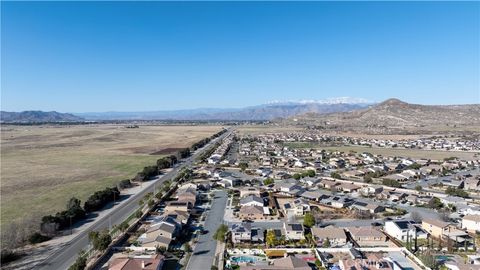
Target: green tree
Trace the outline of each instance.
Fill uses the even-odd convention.
[[[420,192],[421,190],[422,192],[422,186],[418,185],[416,185],[415,188],[415,190]]]
[[[240,162],[239,165],[239,167],[243,173],[248,167],[248,163],[244,162]]]
[[[36,232],[29,236],[28,240],[30,244],[35,244],[39,243],[44,242],[51,239],[51,237],[44,235],[39,232]]]
[[[341,179],[341,175],[337,172],[332,172],[331,175],[332,178]]]
[[[269,247],[271,247],[275,246],[276,242],[276,236],[273,230],[268,230],[266,236],[266,242]]]
[[[140,209],[138,209],[135,213],[135,217],[137,218],[141,218],[143,214],[142,210]]]
[[[217,229],[214,235],[213,236],[214,239],[221,242],[225,242],[225,237],[228,231],[228,226],[224,224],[221,224]]]
[[[388,186],[398,188],[402,186],[401,183],[396,180],[390,179],[383,179],[382,182],[382,184]]]
[[[78,255],[78,256],[74,264],[73,264],[67,269],[70,270],[83,270],[85,269],[87,264],[87,260],[86,255],[84,251],[81,251]]]
[[[187,243],[185,243],[184,246],[186,252],[191,252],[192,250],[191,246]]]
[[[314,177],[316,174],[314,170],[309,170],[305,171],[303,174],[302,172],[302,177]]]
[[[331,247],[331,243],[329,238],[326,238],[322,245],[323,248],[327,248]]]
[[[107,249],[112,240],[108,230],[103,230],[105,231],[99,232],[93,231],[89,233],[89,238],[95,250],[103,251]]]
[[[155,203],[156,202],[152,199],[149,199],[147,203],[149,207],[152,207]]]
[[[315,224],[316,223],[315,218],[311,213],[306,213],[304,217],[304,226],[308,227],[309,228],[313,227]]]
[[[438,209],[436,210],[443,208],[444,205],[443,204],[439,198],[435,197],[434,197],[429,201],[428,206],[429,208]]]
[[[163,196],[163,193],[161,192],[157,192],[159,193],[156,193],[155,197],[159,200],[161,200]]]
[[[301,174],[297,173],[295,173],[292,177],[297,180],[299,180],[301,178]]]
[[[162,246],[157,246],[156,248],[156,252],[160,254],[164,254],[166,251],[167,250],[166,247]]]
[[[363,178],[365,183],[372,183],[372,181],[373,181],[371,176],[369,175],[365,175]]]
[[[269,185],[274,183],[274,180],[272,178],[268,178],[264,180],[263,183],[265,185]]]
[[[118,229],[123,232],[127,230],[129,226],[128,222],[126,221],[124,221],[118,225]]]

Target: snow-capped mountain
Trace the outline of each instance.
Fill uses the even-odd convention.
[[[333,97],[335,98],[330,98],[318,100],[294,100],[282,101],[276,100],[265,103],[269,105],[276,104],[310,104],[314,103],[319,104],[374,104],[375,102],[363,98],[345,97]]]
[[[368,107],[373,102],[360,98],[341,97],[321,100],[280,101],[275,101],[260,105],[241,108],[226,108],[222,109],[216,108],[209,108],[185,110],[160,111],[140,112],[113,112],[91,113],[80,113],[74,114],[89,120],[270,120],[280,118],[284,118],[299,114],[310,113],[316,113],[321,114],[325,113],[344,112]]]

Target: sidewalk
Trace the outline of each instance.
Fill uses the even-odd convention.
[[[155,186],[155,182],[161,179],[164,175],[160,175],[154,179],[144,183],[140,183],[140,184],[131,188],[122,190],[121,193],[122,196],[130,196],[128,198],[118,202],[115,205],[100,211],[94,213],[98,215],[90,221],[82,224],[72,229],[72,234],[61,236],[57,236],[50,240],[34,246],[28,245],[20,250],[30,255],[20,258],[20,259],[2,267],[2,269],[31,269],[51,256],[60,249],[69,244],[70,241],[79,235],[82,231],[89,230],[95,223],[98,220],[109,215],[114,209],[120,205],[126,204],[129,200],[129,198],[140,192],[150,188],[153,190],[154,186],[157,190],[162,186],[158,185]],[[166,174],[173,169],[167,169],[164,174]],[[111,223],[112,227],[117,224]],[[68,233],[68,229],[63,232]]]
[[[225,243],[221,242],[217,242],[216,252],[215,254],[215,258],[218,258],[217,263],[218,270],[223,270],[224,263],[224,259]]]

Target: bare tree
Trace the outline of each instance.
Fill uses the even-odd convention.
[[[411,212],[411,218],[414,222],[419,223],[422,221],[422,217],[420,213],[416,211],[412,211],[414,212]]]

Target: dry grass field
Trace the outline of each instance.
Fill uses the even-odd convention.
[[[34,216],[40,216],[64,209],[66,201],[74,195],[84,201],[87,196],[95,191],[115,184],[120,180],[132,177],[145,166],[153,164],[161,155],[156,154],[167,154],[176,148],[189,146],[194,142],[211,135],[221,130],[221,126],[140,126],[140,128],[126,128],[122,125],[82,125],[78,126],[2,126],[1,138],[1,224],[5,225],[12,221],[17,221]]]
[[[306,131],[306,129],[301,127],[291,126],[282,126],[262,125],[241,125],[236,128],[237,131],[242,135],[247,134],[256,135],[266,133],[280,133],[297,132]]]
[[[315,145],[314,143],[293,142],[284,144],[293,148],[303,148],[324,149],[330,151],[335,151],[348,152],[353,151],[358,153],[367,152],[373,154],[381,155],[386,156],[390,156],[407,157],[417,159],[421,158],[438,160],[442,160],[449,157],[456,157],[467,160],[479,159],[480,153],[472,152],[449,151],[433,150],[412,149],[390,148],[371,147],[357,146],[347,146],[343,145],[339,146],[325,146]]]

